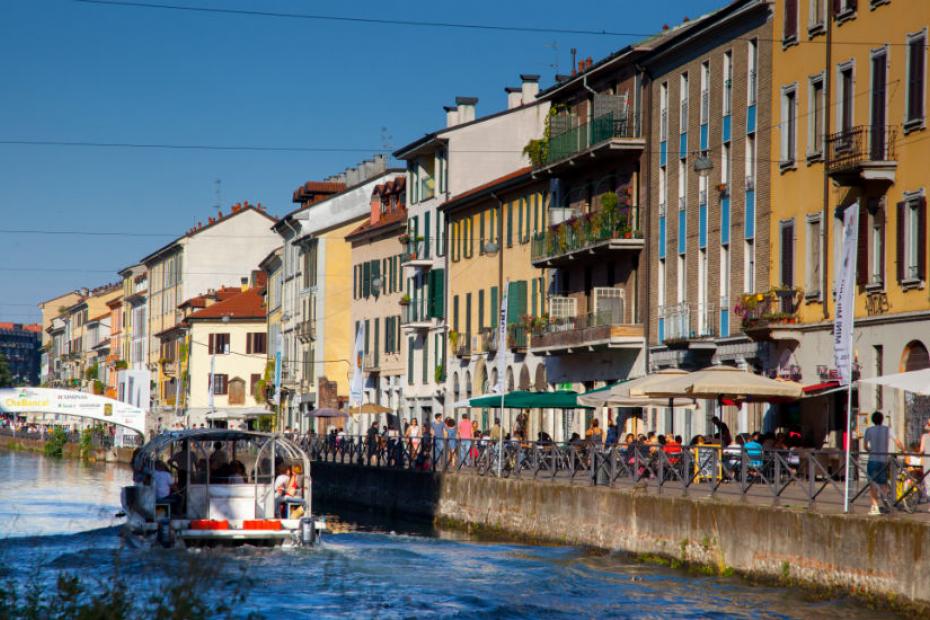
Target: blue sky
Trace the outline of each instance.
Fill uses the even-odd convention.
[[[28,140],[358,148],[360,152],[236,152],[24,146],[0,144],[0,230],[127,232],[145,236],[90,236],[0,232],[0,320],[25,322],[39,319],[35,303],[67,290],[117,280],[115,272],[212,214],[218,178],[224,210],[237,201],[263,202],[277,216],[291,209],[291,191],[302,182],[336,173],[389,144],[396,148],[443,124],[442,106],[452,103],[456,95],[479,96],[478,115],[495,111],[505,106],[504,86],[519,84],[519,73],[540,73],[543,87],[551,84],[556,70],[569,71],[571,47],[596,60],[634,40],[628,37],[543,33],[523,33],[297,20],[92,5],[65,0],[3,0],[0,4],[0,140]],[[649,33],[721,6],[725,0],[677,0],[570,3],[553,1],[367,2],[151,0],[171,4],[334,15]]]

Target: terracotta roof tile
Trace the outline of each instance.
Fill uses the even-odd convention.
[[[503,176],[499,177],[481,185],[474,187],[451,198],[445,204],[455,203],[462,199],[478,194],[495,186],[517,178],[521,176],[529,174],[532,170],[531,165],[514,171]]]
[[[0,322],[0,330],[8,330],[21,329],[27,331],[36,333],[40,333],[42,329],[41,325],[37,324],[24,324],[9,322]]]
[[[251,288],[234,294],[224,295],[223,299],[201,310],[196,311],[187,317],[187,321],[199,319],[217,319],[227,316],[234,319],[252,318],[257,319],[265,319],[266,311],[263,300],[257,288]]]

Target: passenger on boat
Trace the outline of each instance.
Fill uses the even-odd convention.
[[[276,516],[281,517],[284,515],[285,505],[287,497],[287,493],[292,473],[290,468],[283,464],[279,464],[277,468],[277,475],[274,482],[275,504]]]
[[[230,473],[227,479],[228,483],[233,484],[242,484],[247,482],[247,476],[246,469],[243,463],[237,460],[230,463]]]
[[[162,460],[155,461],[153,481],[155,489],[156,503],[170,504],[172,513],[177,512],[181,506],[181,497],[177,491],[177,487],[174,483],[174,479],[167,466]]]
[[[214,449],[210,456],[210,469],[212,474],[224,466],[228,461],[226,453],[223,449],[223,443],[219,441],[215,441],[213,447]]]

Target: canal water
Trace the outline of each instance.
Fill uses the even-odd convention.
[[[271,618],[417,617],[592,618],[876,618],[876,613],[849,599],[815,600],[798,591],[751,585],[740,579],[696,576],[682,571],[636,563],[622,556],[568,547],[533,546],[474,540],[338,514],[341,533],[327,535],[321,548],[277,550],[247,549],[199,552],[136,550],[123,545],[119,533],[119,487],[131,479],[127,467],[50,459],[31,453],[0,451],[0,558],[4,581],[25,585],[30,578],[51,582],[60,572],[105,580],[117,572],[133,584],[134,592],[148,596],[158,591],[160,580],[189,566],[192,556],[223,567],[227,574],[245,575],[243,615],[252,613]],[[207,585],[205,596],[209,599],[213,590]]]

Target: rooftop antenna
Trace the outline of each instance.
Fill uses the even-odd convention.
[[[545,47],[553,50],[554,58],[554,62],[548,65],[550,68],[554,69],[554,71],[557,75],[559,72],[558,43],[558,42],[554,40],[553,41],[546,43]]]
[[[221,189],[222,182],[220,178],[216,178],[214,181],[214,186],[215,202],[214,206],[215,210],[219,210],[222,206],[222,187]]]
[[[381,145],[386,157],[393,151],[393,139],[392,135],[386,126],[381,126],[380,131]]]
[[[571,57],[571,61],[570,70],[573,76],[576,69],[576,63],[577,49],[573,47],[570,49]]]

